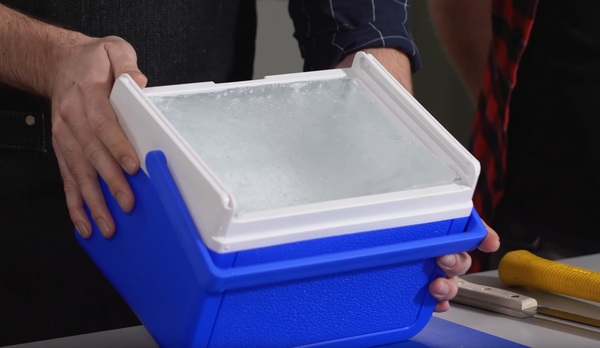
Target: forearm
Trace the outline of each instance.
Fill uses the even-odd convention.
[[[380,60],[396,56],[403,60],[407,58],[410,62],[410,68],[413,72],[418,70],[420,66],[420,58],[410,32],[408,0],[390,1],[386,0],[364,1],[353,1],[349,0],[333,2],[325,0],[302,1],[296,0],[290,0],[290,14],[295,26],[294,36],[298,40],[305,63],[304,70],[316,70],[333,68],[347,56],[351,56],[356,51],[364,51],[377,50],[376,58]]]
[[[408,90],[412,92],[411,73],[420,69],[420,56],[410,33],[408,0],[390,1],[386,0],[364,1],[340,1],[333,3],[326,0],[316,0],[308,2],[296,0],[290,0],[290,14],[295,26],[294,36],[298,40],[305,63],[304,70],[317,70],[335,67],[341,68],[351,66],[356,51],[365,51],[371,54]]]
[[[50,97],[53,77],[60,59],[60,52],[72,42],[83,35],[38,21],[0,4],[0,83],[7,85],[46,97]]]
[[[429,0],[429,8],[436,32],[450,59],[472,99],[477,100],[483,77],[492,36],[491,11],[491,0]]]

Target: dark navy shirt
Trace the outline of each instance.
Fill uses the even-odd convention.
[[[331,68],[347,54],[366,48],[381,47],[392,47],[403,51],[409,56],[413,72],[420,68],[420,58],[409,29],[409,0],[353,0],[289,0],[289,11],[294,23],[295,29],[294,37],[298,40],[305,63],[304,70],[315,70]]]

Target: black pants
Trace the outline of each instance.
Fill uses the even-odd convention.
[[[137,318],[76,242],[66,206],[62,183],[54,154],[47,141],[42,147],[38,138],[29,137],[31,147],[22,146],[18,149],[0,149],[0,346],[135,325],[139,324]],[[26,120],[27,115],[0,118],[0,134],[12,131]],[[50,127],[38,117],[35,125],[29,126],[48,132]],[[20,140],[28,137],[21,133]],[[22,141],[19,145],[28,145]]]

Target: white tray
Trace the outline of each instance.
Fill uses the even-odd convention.
[[[352,68],[271,76],[258,80],[217,84],[210,82],[156,87],[140,89],[128,75],[123,75],[116,81],[111,96],[111,102],[122,126],[142,161],[150,151],[159,150],[165,153],[170,171],[206,245],[214,251],[220,253],[250,249],[330,236],[383,229],[458,218],[469,216],[472,208],[472,197],[480,169],[478,161],[455,139],[370,55],[361,52],[356,55]],[[237,198],[223,181],[165,116],[153,102],[153,98],[215,92],[242,87],[251,87],[350,78],[366,87],[380,110],[372,117],[384,117],[395,126],[408,132],[410,139],[426,148],[455,171],[457,180],[447,184],[336,199],[241,213]]]

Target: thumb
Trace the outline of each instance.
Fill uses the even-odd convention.
[[[484,222],[485,227],[487,231],[486,237],[484,239],[479,245],[478,249],[484,252],[494,252],[498,250],[500,246],[500,240],[499,236],[496,231]]]
[[[127,71],[123,73],[127,74],[131,75],[130,76],[136,83],[140,88],[144,88],[147,84],[148,79],[147,78],[141,71],[137,70],[133,70],[131,71]]]
[[[147,83],[147,78],[139,69],[137,65],[137,56],[134,48],[127,42],[121,38],[117,37],[110,37],[111,40],[107,42],[104,46],[112,67],[113,73],[113,78],[116,79],[123,74],[129,74],[130,76],[140,88],[144,88]]]

